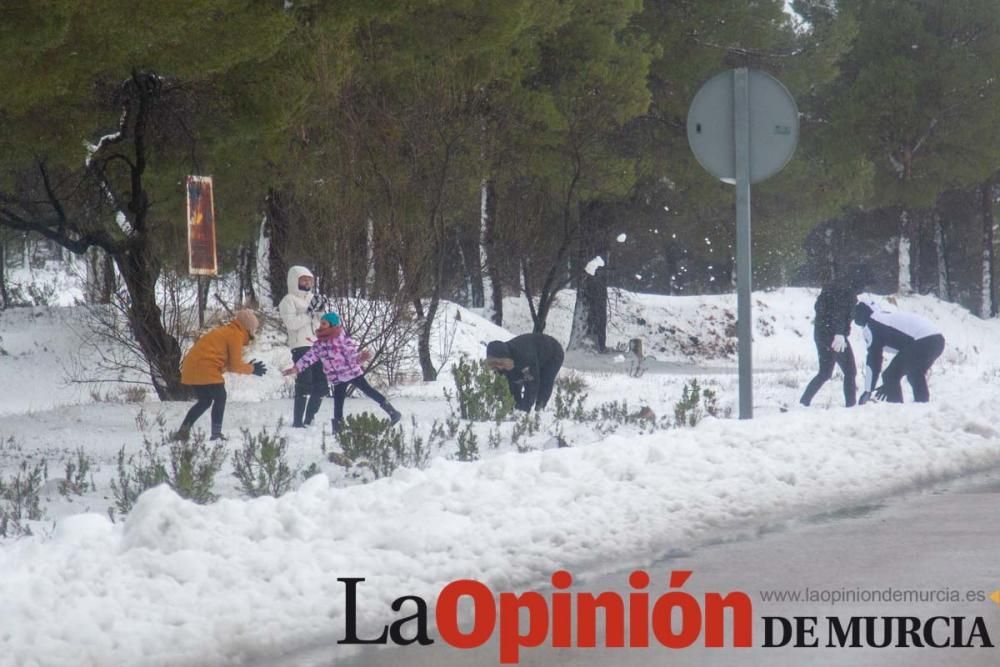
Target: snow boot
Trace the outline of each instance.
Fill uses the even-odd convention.
[[[222,433],[222,424],[212,424],[211,435],[209,439],[213,441],[218,440],[223,441],[227,441],[229,438]]]
[[[323,396],[322,394],[310,394],[305,410],[305,415],[303,423],[305,426],[309,426],[313,423],[314,419],[320,408],[322,402]]]
[[[306,405],[307,397],[304,395],[295,395],[293,401],[293,417],[292,428],[301,428],[304,426],[303,419],[303,415],[306,409]]]
[[[396,410],[390,403],[386,402],[381,406],[384,411],[388,414],[390,421],[390,426],[392,426],[399,422],[401,418],[401,413]]]
[[[177,441],[181,441],[185,442],[189,439],[190,435],[191,425],[185,423],[180,426],[177,430],[170,435],[170,440],[177,442]]]

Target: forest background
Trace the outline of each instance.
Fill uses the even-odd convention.
[[[685,122],[690,100],[704,81],[725,68],[750,67],[771,73],[789,88],[801,112],[800,142],[794,158],[779,175],[753,189],[754,287],[820,284],[855,263],[868,263],[880,278],[875,291],[934,293],[988,318],[998,315],[996,207],[1000,196],[1000,129],[993,118],[1000,99],[1000,4],[995,0],[758,0],[336,0],[192,0],[186,3],[50,0],[2,4],[0,14],[0,306],[17,305],[8,289],[5,264],[39,241],[85,261],[89,303],[109,306],[102,326],[127,332],[160,399],[183,397],[178,370],[183,349],[192,335],[168,309],[163,285],[187,279],[184,176],[213,175],[221,265],[237,284],[232,306],[282,298],[289,264],[313,267],[323,293],[389,305],[384,319],[414,332],[423,379],[434,379],[430,339],[442,299],[477,308],[502,325],[504,295],[527,298],[536,331],[544,331],[554,297],[563,288],[576,288],[572,347],[606,348],[610,289],[682,295],[733,290],[734,193],[699,168],[687,146]],[[199,282],[199,313],[205,310],[210,281]]]

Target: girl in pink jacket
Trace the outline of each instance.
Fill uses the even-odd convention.
[[[353,385],[379,405],[389,416],[391,425],[397,424],[402,415],[388,403],[387,399],[366,381],[361,364],[368,360],[370,356],[367,352],[359,352],[356,344],[344,330],[340,317],[337,313],[329,312],[322,316],[316,334],[317,338],[310,349],[296,361],[293,367],[283,371],[283,375],[295,375],[315,363],[320,362],[328,382],[333,387],[334,409],[334,417],[332,421],[333,433],[339,432],[343,418],[343,407],[348,385]]]

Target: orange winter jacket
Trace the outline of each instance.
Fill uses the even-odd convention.
[[[214,328],[197,340],[182,362],[181,375],[181,382],[186,385],[203,385],[224,383],[222,372],[226,371],[250,375],[253,371],[253,366],[245,362],[242,357],[242,349],[249,341],[250,337],[246,328],[236,320],[227,324]]]

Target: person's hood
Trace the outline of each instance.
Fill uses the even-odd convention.
[[[486,353],[486,366],[495,371],[509,371],[513,369],[514,363],[509,345],[503,341],[493,341],[487,344]]]
[[[487,358],[504,359],[508,359],[512,358],[512,354],[509,345],[503,341],[495,340],[487,344],[486,351]]]
[[[243,309],[236,312],[233,322],[246,333],[246,338],[245,343],[253,339],[259,327],[259,321],[255,314],[250,309]]]
[[[868,299],[861,299],[856,304],[852,312],[852,320],[859,326],[866,326],[868,323],[873,313],[881,311],[880,307],[876,304],[874,300]]]
[[[287,276],[287,285],[288,293],[300,299],[311,300],[315,287],[315,277],[308,268],[301,266],[293,266],[289,268]],[[314,277],[314,285],[313,290],[306,291],[299,288],[298,283],[299,279],[304,276]]]

